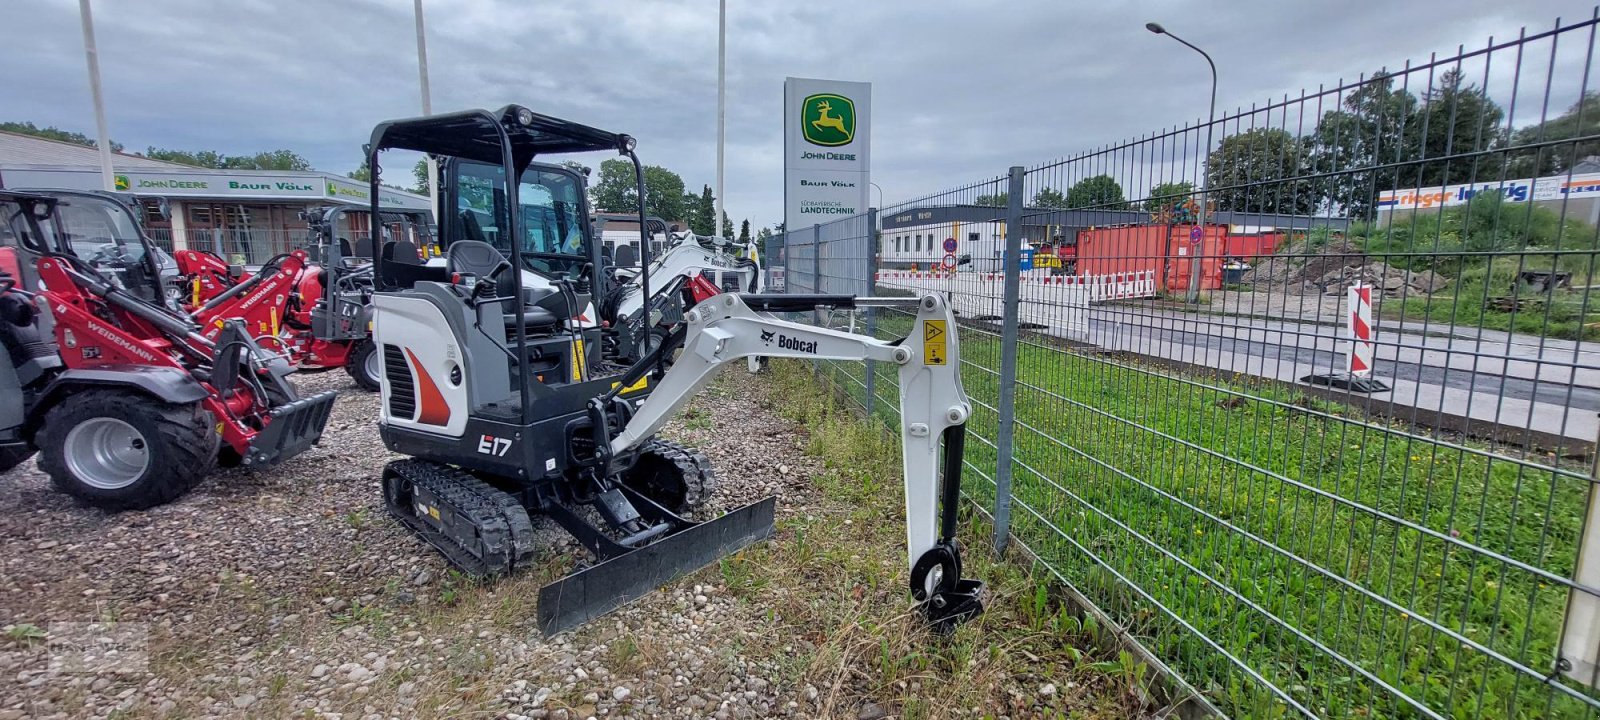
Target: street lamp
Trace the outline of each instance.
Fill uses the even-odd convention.
[[[869,184],[872,188],[876,189],[878,193],[879,201],[878,208],[881,210],[883,206],[883,192],[881,188],[877,183],[873,182],[869,182]]]
[[[1215,64],[1207,53],[1196,46],[1171,33],[1158,23],[1150,22],[1145,25],[1146,29],[1157,35],[1165,35],[1199,53],[1207,62],[1210,68],[1212,79],[1209,114],[1206,129],[1206,139],[1205,152],[1210,154],[1212,139],[1212,130],[1215,120],[1215,108],[1217,81],[1217,74]],[[1191,303],[1198,303],[1201,267],[1200,250],[1204,245],[1197,245],[1194,249],[1187,299]],[[1209,187],[1209,158],[1206,158],[1200,200],[1198,228],[1202,243],[1204,242],[1207,210],[1207,194]]]

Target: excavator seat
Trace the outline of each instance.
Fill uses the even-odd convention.
[[[446,268],[449,273],[470,274],[486,280],[492,278],[496,285],[496,297],[511,297],[515,291],[515,281],[510,266],[498,249],[485,242],[473,240],[461,240],[449,245],[446,255]],[[524,303],[520,309],[524,326],[529,332],[548,330],[559,324],[560,317],[549,308],[545,298],[541,298],[535,303]],[[503,321],[508,336],[515,332],[517,320],[516,309],[507,308]]]

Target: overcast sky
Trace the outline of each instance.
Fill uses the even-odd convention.
[[[1145,1],[1102,3],[1026,0],[955,2],[936,0],[728,0],[727,208],[735,223],[748,217],[756,228],[782,220],[782,85],[785,75],[873,82],[873,175],[889,203],[1000,174],[1012,164],[1030,164],[1204,116],[1209,77],[1202,61],[1188,49],[1143,29],[1153,19],[1212,53],[1220,72],[1219,108],[1235,108],[1440,52],[1548,29],[1558,15],[1571,22],[1591,17],[1592,3],[1569,1],[1456,0],[1448,4],[1357,0],[1335,3]],[[360,162],[360,146],[377,120],[420,114],[411,0],[96,0],[95,16],[111,135],[133,151],[150,146],[242,153],[281,148],[295,149],[320,169],[347,173]],[[716,0],[425,0],[433,107],[438,111],[521,103],[542,112],[637,136],[644,161],[677,170],[692,189],[715,182]],[[2,0],[9,27],[0,54],[7,89],[0,117],[94,133],[77,6],[73,0]],[[395,167],[402,183],[410,185],[409,168]]]

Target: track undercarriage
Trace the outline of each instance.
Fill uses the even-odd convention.
[[[595,564],[542,590],[539,625],[551,634],[608,611],[636,593],[629,588],[650,589],[770,533],[773,502],[758,503],[702,526],[684,517],[703,509],[716,487],[715,472],[706,456],[680,444],[657,439],[643,445],[630,468],[602,481],[578,477],[522,486],[422,458],[389,462],[383,474],[384,496],[389,513],[446,557],[452,565],[471,576],[489,578],[509,574],[533,563],[537,554],[532,515],[547,515],[594,555]],[[588,574],[588,569],[607,567],[604,574]]]

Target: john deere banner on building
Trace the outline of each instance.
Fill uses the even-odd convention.
[[[794,230],[864,212],[869,208],[870,167],[870,84],[790,77],[785,79],[785,228]]]

